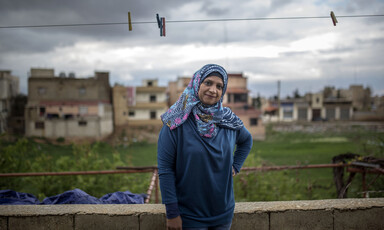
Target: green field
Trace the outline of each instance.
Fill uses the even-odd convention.
[[[36,172],[61,171],[111,170],[118,166],[150,166],[157,165],[156,154],[157,144],[141,143],[133,143],[127,146],[112,146],[106,143],[98,142],[92,144],[58,145],[44,139],[23,139],[13,142],[7,142],[2,138],[0,144],[0,172]],[[384,140],[384,134],[364,132],[356,132],[354,133],[335,134],[275,133],[268,133],[266,141],[255,141],[251,152],[244,165],[248,167],[254,167],[284,165],[294,165],[323,164],[332,163],[332,157],[343,153],[350,152],[366,156],[373,156],[383,158]],[[295,200],[306,199],[327,199],[336,198],[336,191],[333,179],[332,169],[305,169],[303,170],[291,170],[256,173],[252,172],[248,173],[242,172],[235,177],[234,183],[236,200],[241,201]],[[31,193],[41,198],[58,194],[70,189],[79,188],[94,196],[99,197],[110,192],[130,190],[135,193],[145,193],[148,187],[151,173],[125,175],[121,174],[107,175],[44,177],[2,178],[0,182],[0,189],[11,189],[17,191]],[[361,175],[357,175],[354,180],[348,192],[348,197],[362,197]],[[366,181],[373,182],[369,190],[374,191],[384,191],[384,181],[383,176],[378,177],[369,174]],[[371,197],[383,197],[383,193],[370,193]]]

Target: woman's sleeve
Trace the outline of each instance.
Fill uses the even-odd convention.
[[[163,126],[162,130],[160,132],[158,140],[158,153],[157,153],[159,180],[160,178],[160,185],[162,200],[162,204],[168,204],[177,203],[176,191],[175,180],[175,171],[176,149],[176,136],[172,132],[167,126]]]
[[[240,170],[248,155],[252,147],[253,141],[252,137],[248,130],[244,127],[238,131],[238,133],[236,143],[236,150],[234,154],[234,157],[233,166],[237,174]]]

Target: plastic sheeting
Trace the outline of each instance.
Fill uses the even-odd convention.
[[[109,193],[98,199],[79,189],[75,189],[73,190],[67,191],[61,194],[45,198],[41,203],[34,195],[26,193],[11,191],[13,190],[0,190],[0,205],[44,205],[67,204],[143,204],[147,194],[134,194],[129,191]]]

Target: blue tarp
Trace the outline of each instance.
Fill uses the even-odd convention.
[[[66,204],[143,204],[146,197],[146,194],[134,194],[129,191],[109,193],[98,199],[79,189],[75,189],[73,190],[67,191],[61,194],[45,198],[41,203],[34,195],[26,193],[11,191],[13,190],[0,190],[0,205],[43,205]]]

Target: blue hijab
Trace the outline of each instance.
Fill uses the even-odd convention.
[[[220,127],[237,130],[243,127],[243,122],[228,108],[222,106],[222,100],[227,88],[228,80],[228,76],[224,68],[215,64],[209,64],[204,66],[194,74],[190,82],[177,101],[169,108],[167,112],[161,115],[162,122],[168,126],[172,130],[183,124],[187,119],[192,111],[200,135],[207,138],[211,138],[217,135],[218,127]],[[221,98],[216,104],[209,106],[203,104],[198,97],[198,93],[200,85],[205,79],[207,77],[214,72],[218,72],[223,81],[223,90]]]

